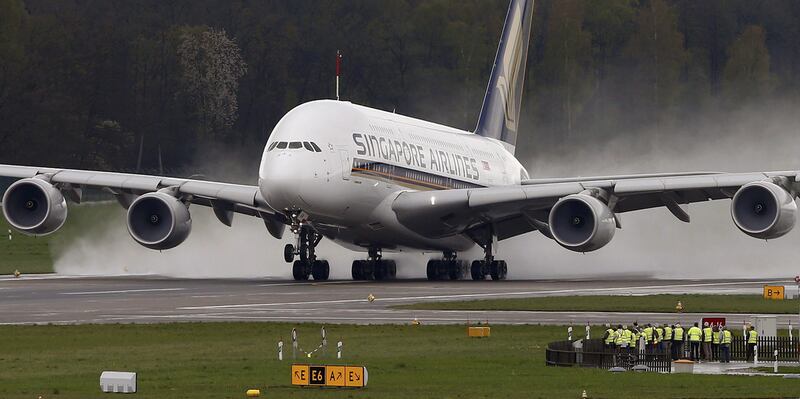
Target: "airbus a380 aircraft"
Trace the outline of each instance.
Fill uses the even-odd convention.
[[[211,207],[219,220],[230,227],[234,212],[262,218],[269,233],[280,240],[287,225],[298,239],[296,245],[286,245],[284,258],[293,264],[294,279],[328,279],[329,263],[316,257],[315,248],[323,236],[349,248],[368,252],[367,259],[352,262],[353,279],[386,279],[396,276],[395,262],[382,258],[382,250],[440,251],[444,257],[427,262],[428,279],[458,279],[469,273],[473,279],[505,279],[507,264],[493,256],[498,241],[537,230],[570,251],[594,251],[609,243],[620,224],[619,213],[665,206],[678,220],[689,222],[686,203],[732,198],[731,212],[734,224],[745,233],[759,239],[773,239],[788,233],[795,225],[800,172],[708,173],[704,172],[553,179],[532,179],[514,156],[533,8],[533,0],[511,0],[476,131],[469,132],[345,102],[324,100],[305,103],[288,112],[273,129],[262,157],[257,187],[168,177],[37,167],[0,165],[0,176],[22,178],[10,186],[3,197],[3,212],[9,223],[24,234],[45,235],[60,229],[67,216],[67,199],[79,203],[83,187],[99,187],[111,192],[127,210],[127,226],[133,240],[148,248],[165,251],[182,243],[191,232],[190,204]],[[477,245],[484,249],[485,257],[468,265],[455,256]]]

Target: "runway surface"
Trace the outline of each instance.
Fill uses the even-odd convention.
[[[634,295],[662,293],[760,294],[763,284],[794,285],[794,280],[611,280],[607,281],[567,280],[430,282],[413,280],[386,282],[355,282],[351,281],[307,282],[261,280],[207,280],[178,279],[150,276],[126,277],[75,277],[52,275],[32,276],[0,277],[0,324],[146,323],[208,321],[267,321],[378,324],[395,324],[408,323],[415,318],[426,324],[449,324],[483,320],[498,324],[536,324],[581,325],[587,323],[677,322],[687,323],[697,321],[698,315],[686,314],[574,312],[468,311],[419,311],[391,309],[393,305],[432,301],[572,295]],[[729,325],[741,325],[750,315],[726,315]],[[784,326],[799,317],[795,315],[778,315],[778,324]],[[372,304],[365,299],[370,293],[377,298]]]

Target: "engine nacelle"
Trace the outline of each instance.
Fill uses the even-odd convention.
[[[60,191],[51,184],[44,180],[36,178],[26,178],[13,183],[7,190],[3,197],[3,214],[10,225],[20,232],[30,235],[44,235],[52,233],[62,227],[66,220],[68,212],[66,200]]]
[[[549,225],[553,238],[561,245],[570,250],[578,252],[587,252],[597,250],[610,242],[614,235],[616,228],[615,216],[605,203],[594,197],[584,194],[573,194],[559,200],[553,207],[549,215]]]
[[[794,227],[796,220],[797,207],[793,195],[778,185],[767,181],[759,181],[746,184],[737,191],[733,198],[731,206],[731,214],[734,222],[739,229],[746,234],[759,239],[772,239],[780,237],[788,233]]]
[[[188,208],[184,203],[169,194],[161,192],[154,192],[140,196],[133,201],[128,209],[127,218],[128,230],[132,238],[140,244],[150,249],[159,250],[171,249],[182,243],[190,235],[192,223]]]

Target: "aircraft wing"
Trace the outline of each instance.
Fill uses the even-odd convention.
[[[501,240],[536,230],[552,238],[548,220],[551,211],[561,199],[576,194],[583,194],[597,198],[612,211],[617,228],[622,226],[617,214],[638,210],[665,207],[681,221],[690,222],[686,204],[713,200],[733,198],[739,189],[754,182],[768,182],[770,187],[784,191],[793,200],[800,188],[800,171],[784,171],[780,172],[739,173],[699,172],[672,174],[631,175],[576,178],[529,180],[522,181],[520,185],[438,191],[403,192],[394,201],[393,208],[400,222],[410,229],[429,237],[441,237],[457,234],[466,234],[482,245],[494,239]]]
[[[270,208],[264,200],[257,186],[242,185],[208,181],[148,175],[81,170],[7,165],[0,165],[0,176],[25,179],[36,177],[43,179],[60,190],[66,198],[80,203],[82,188],[87,187],[101,188],[113,194],[120,204],[126,208],[140,195],[163,190],[185,201],[204,206],[211,207],[219,220],[228,226],[232,224],[233,212],[263,218],[271,234],[276,237],[283,234],[284,217]]]

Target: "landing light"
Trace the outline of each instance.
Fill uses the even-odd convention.
[[[430,200],[431,204],[431,205],[435,205],[436,198],[435,196],[431,196]]]

